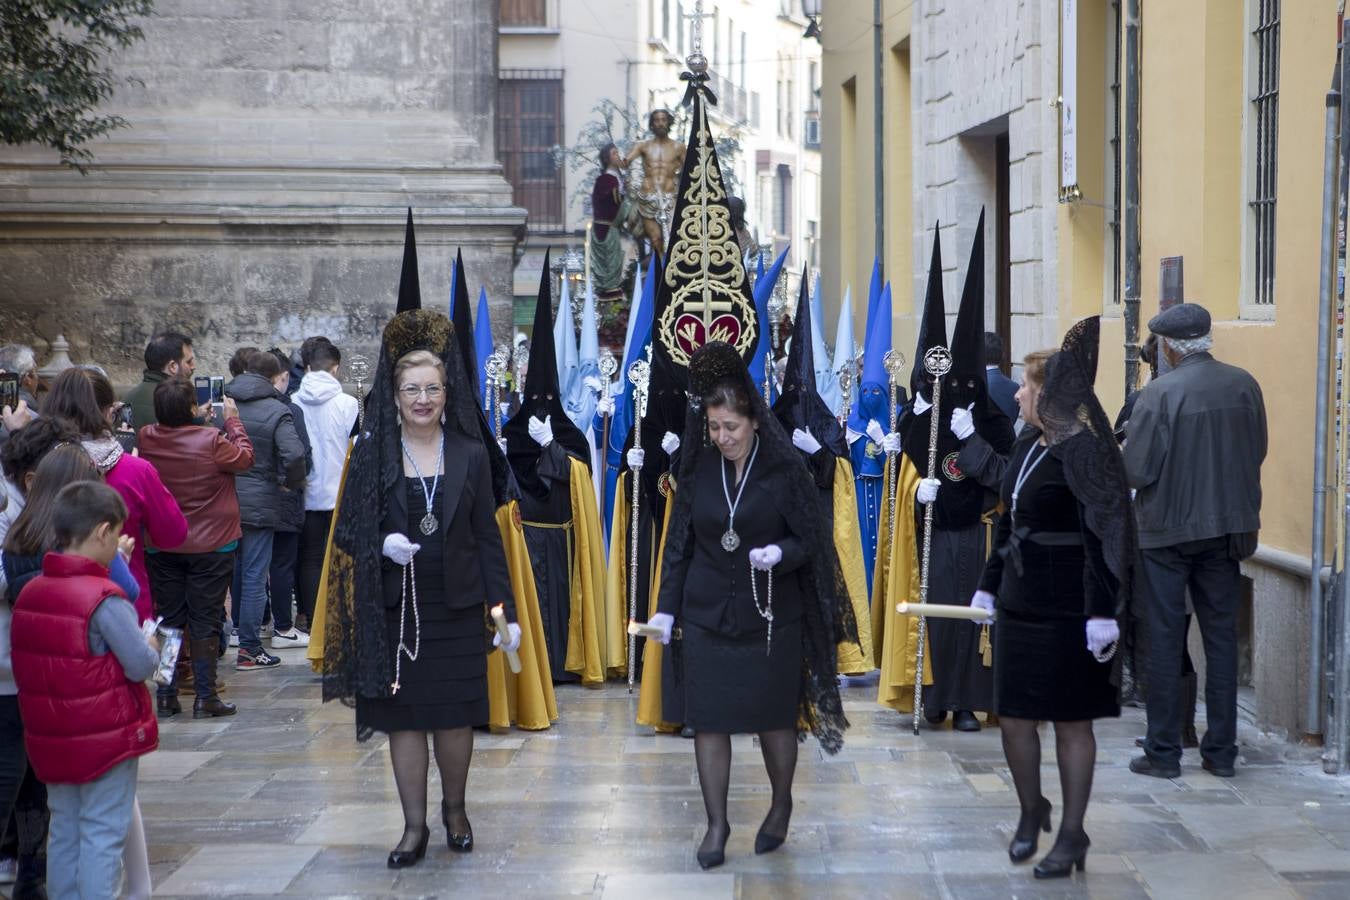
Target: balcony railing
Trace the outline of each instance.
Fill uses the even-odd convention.
[[[709,70],[709,86],[718,99],[718,105],[714,108],[723,118],[738,124],[746,124],[752,120],[752,107],[758,107],[758,95],[739,86],[716,71]]]

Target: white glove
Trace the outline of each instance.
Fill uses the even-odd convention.
[[[674,617],[666,613],[657,613],[649,617],[648,625],[661,629],[662,635],[656,639],[660,644],[667,645],[670,643],[674,624]]]
[[[792,442],[794,447],[805,452],[809,455],[813,454],[820,450],[822,446],[818,440],[810,433],[809,429],[804,429],[796,428],[792,434]]]
[[[1087,648],[1095,655],[1099,655],[1110,645],[1119,640],[1120,635],[1118,623],[1115,619],[1102,617],[1089,618],[1086,624],[1086,636]]]
[[[866,434],[873,442],[879,446],[884,440],[885,433],[880,424],[874,418],[867,423]]]
[[[935,478],[925,478],[920,481],[916,493],[916,498],[919,503],[927,505],[932,503],[936,500],[941,482]]]
[[[995,612],[995,595],[983,590],[977,590],[973,596],[969,606],[985,611],[988,614],[986,619],[979,620],[978,624],[993,624]]]
[[[672,456],[680,448],[680,437],[672,432],[666,431],[661,442],[661,448],[668,456]]]
[[[600,379],[599,379],[594,376],[588,376],[583,379],[583,385],[588,389],[598,394],[603,392],[603,384]]]
[[[640,469],[644,466],[645,452],[642,448],[631,448],[628,452],[626,456],[627,463],[630,469]]]
[[[500,634],[494,634],[493,647],[500,647],[507,652],[514,652],[518,650],[521,642],[521,629],[518,623],[513,622],[507,624],[507,629],[510,636],[508,643],[504,646],[501,643],[501,638]]]
[[[501,450],[503,454],[507,453],[507,440],[504,438],[500,438],[496,441]]]
[[[921,415],[931,409],[932,404],[924,398],[922,394],[916,394],[912,406],[912,410],[915,415]]]
[[[888,454],[898,454],[902,448],[900,435],[896,432],[889,432],[883,436],[880,445],[883,451]]]
[[[965,408],[957,408],[953,410],[950,422],[950,430],[957,439],[963,441],[969,438],[975,430],[972,413],[974,403]]]
[[[542,421],[535,417],[531,417],[527,424],[529,436],[542,447],[547,447],[553,440],[553,431],[551,427],[551,415],[547,415]]]
[[[499,401],[498,406],[499,406],[500,414],[503,420],[509,418],[510,410],[511,405],[509,401]]]
[[[412,542],[404,535],[400,533],[391,533],[385,538],[382,549],[383,555],[396,564],[402,566],[407,566],[415,555],[420,549],[420,545]]]
[[[764,547],[751,549],[748,554],[752,567],[761,571],[770,570],[782,560],[782,552],[780,547],[774,543]]]
[[[598,400],[596,411],[602,416],[612,416],[615,410],[616,405],[612,396],[603,396]]]

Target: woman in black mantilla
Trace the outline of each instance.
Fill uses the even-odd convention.
[[[727,344],[714,341],[697,350],[689,364],[692,400],[678,464],[676,500],[667,534],[658,612],[650,621],[665,632],[661,642],[668,643],[676,620],[682,629],[676,673],[684,685],[686,722],[694,728],[696,761],[709,824],[697,856],[703,869],[722,864],[730,826],[726,815],[732,733],[757,732],[772,787],[772,806],[755,840],[756,853],[770,852],[785,841],[792,807],[791,788],[801,730],[809,727],[827,753],[841,749],[845,721],[835,679],[835,646],[844,633],[856,639],[856,628],[818,493],[798,454],[754,387],[741,357]]]
[[[1121,631],[1117,619],[1127,616],[1135,548],[1134,526],[1122,460],[1108,419],[1093,392],[1100,320],[1095,317],[1078,322],[1069,332],[1060,351],[1039,351],[1026,357],[1024,380],[1017,397],[1026,428],[1013,450],[1000,493],[1008,512],[999,520],[995,554],[991,556],[971,605],[998,613],[994,651],[995,709],[1000,719],[1003,746],[1019,797],[1021,815],[1008,855],[1018,863],[1036,854],[1038,830],[1050,831],[1051,803],[1041,795],[1039,721],[1053,720],[1064,807],[1056,844],[1034,869],[1036,878],[1062,877],[1083,868],[1089,841],[1083,827],[1097,753],[1092,719],[1118,716],[1118,665],[1109,664]]]
[[[465,813],[465,788],[472,751],[473,727],[488,724],[487,653],[491,650],[486,624],[487,608],[500,603],[510,624],[510,650],[520,642],[508,571],[495,514],[494,480],[505,478],[504,459],[485,450],[475,401],[466,384],[452,325],[443,315],[417,310],[398,314],[385,329],[378,372],[368,403],[367,430],[354,446],[335,529],[330,565],[322,698],[355,702],[358,741],[377,731],[388,732],[391,760],[405,820],[404,835],[387,860],[391,869],[413,865],[424,856],[430,832],[426,822],[429,731],[444,792],[440,811],[451,851],[472,851],[474,835]]]

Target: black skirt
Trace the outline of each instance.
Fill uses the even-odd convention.
[[[680,649],[683,657],[685,708],[684,722],[695,730],[712,733],[752,733],[795,728],[801,689],[802,641],[801,623],[775,625],[771,649],[766,655],[765,634],[732,638],[687,622],[683,626],[683,638]]]
[[[402,603],[386,611],[386,626],[391,657],[398,652],[401,619],[404,646],[418,655],[414,661],[406,653],[392,661],[397,665],[399,691],[390,698],[357,698],[356,715],[358,729],[369,728],[386,733],[407,730],[426,731],[485,725],[489,722],[487,675],[487,645],[485,611],[481,605],[451,610],[444,595],[443,544],[436,539],[423,539],[414,560],[417,592],[416,616],[411,592],[407,596],[406,615]],[[416,479],[404,479],[410,483],[408,535],[420,536],[417,526],[427,508]],[[438,489],[435,500],[438,509],[441,493]]]
[[[1085,617],[1039,617],[1000,608],[994,632],[994,654],[995,710],[998,715],[1042,721],[1077,721],[1121,715],[1117,692],[1110,680],[1112,662],[1098,663],[1086,646]]]

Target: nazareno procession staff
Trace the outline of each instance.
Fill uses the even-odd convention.
[[[1020,819],[1008,851],[1013,863],[1028,860],[1036,853],[1038,832],[1051,830],[1052,805],[1041,793],[1039,721],[1053,720],[1063,802],[1059,832],[1052,850],[1034,867],[1036,878],[1058,878],[1083,869],[1090,841],[1083,827],[1097,757],[1093,718],[1119,716],[1119,617],[1128,617],[1137,542],[1123,460],[1105,413],[1093,390],[1098,355],[1099,319],[1093,316],[1071,327],[1059,352],[1038,352],[1027,356],[1024,382],[1017,395],[1026,427],[1013,449],[1000,492],[1007,512],[999,521],[994,548],[970,605],[999,613],[994,633],[994,708],[1000,719],[1002,742],[1020,802]]]
[[[756,389],[740,354],[724,342],[710,342],[693,353],[689,367],[691,397],[677,473],[679,487],[667,532],[658,612],[649,622],[664,632],[660,640],[669,645],[677,622],[681,633],[673,645],[676,676],[683,684],[685,720],[695,731],[695,755],[709,826],[696,855],[703,869],[721,865],[730,830],[727,809],[732,733],[757,733],[772,787],[772,805],[755,839],[755,853],[771,852],[786,840],[792,808],[791,790],[800,729],[809,728],[829,754],[840,750],[846,725],[836,681],[835,646],[845,633],[857,638],[853,615],[818,492],[798,453]]]
[[[444,315],[413,309],[397,314],[384,331],[378,370],[367,406],[365,432],[353,448],[330,551],[323,688],[324,698],[355,702],[358,741],[379,730],[389,734],[390,756],[405,821],[404,834],[387,860],[391,869],[413,865],[425,855],[430,833],[426,822],[429,731],[442,783],[441,816],[451,851],[471,852],[474,835],[465,811],[465,788],[472,752],[474,727],[488,724],[487,654],[491,649],[485,624],[488,608],[501,603],[510,626],[509,650],[520,641],[507,563],[496,519],[493,466],[502,458],[485,447],[477,405],[467,385],[452,324]]]

